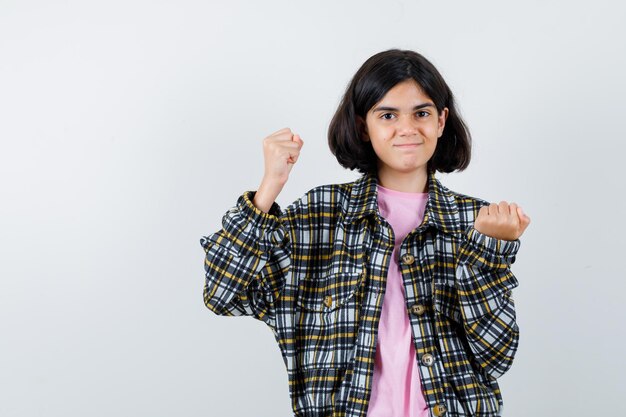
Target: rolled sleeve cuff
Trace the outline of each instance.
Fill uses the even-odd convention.
[[[222,220],[223,228],[229,235],[233,250],[239,254],[251,254],[260,255],[269,251],[273,245],[278,244],[284,240],[285,236],[284,228],[281,223],[283,213],[278,203],[274,201],[268,213],[261,210],[253,204],[253,201],[256,191],[246,191],[238,197],[235,207],[226,212]]]
[[[466,253],[466,261],[472,264],[476,264],[486,266],[507,267],[514,263],[521,243],[519,239],[511,240],[498,239],[482,233],[475,229],[473,225],[467,228],[465,234],[468,245],[472,250]]]
[[[268,228],[272,228],[277,226],[280,218],[283,214],[279,205],[274,201],[268,213],[264,212],[254,205],[253,200],[257,191],[246,191],[237,199],[237,206],[251,221],[255,227]]]

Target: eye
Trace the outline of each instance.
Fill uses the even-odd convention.
[[[418,116],[419,114],[423,114],[425,115],[421,117],[427,117],[430,113],[426,111],[419,111],[417,112]]]
[[[386,118],[385,116],[393,116],[393,114],[391,113],[385,113],[381,115],[381,118],[385,120],[390,120],[390,118]]]

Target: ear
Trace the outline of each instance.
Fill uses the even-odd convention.
[[[356,116],[356,121],[357,129],[360,135],[362,141],[368,142],[370,139],[367,128],[367,124],[366,123],[361,116]]]
[[[449,111],[447,107],[444,107],[440,113],[439,115],[438,122],[438,137],[442,136]]]

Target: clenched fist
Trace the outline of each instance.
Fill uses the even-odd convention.
[[[290,128],[282,128],[263,139],[264,165],[264,175],[261,183],[254,197],[253,204],[263,211],[267,212],[287,181],[291,170],[293,166],[297,161],[304,142],[298,134],[293,134]]]
[[[284,128],[271,134],[263,140],[263,144],[265,168],[264,176],[267,181],[276,181],[283,184],[287,181],[290,172],[299,157],[301,147],[303,146],[303,141],[298,134],[293,134],[290,128]]]
[[[530,219],[516,203],[509,204],[505,201],[502,201],[498,204],[492,203],[488,206],[481,207],[475,220],[474,227],[477,231],[497,239],[510,240],[516,240],[521,236],[530,223]]]

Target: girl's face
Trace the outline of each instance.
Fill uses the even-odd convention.
[[[366,126],[363,140],[370,141],[378,159],[378,175],[382,172],[388,176],[418,173],[426,174],[427,163],[434,153],[438,138],[442,135],[449,108],[444,108],[439,116],[433,102],[413,79],[409,79],[397,84],[387,92],[385,96],[368,111],[365,122]]]

